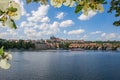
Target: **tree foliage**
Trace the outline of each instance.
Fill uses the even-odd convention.
[[[35,49],[33,48],[35,48],[35,44],[33,43],[31,42],[33,41],[28,41],[20,40],[14,41],[4,40],[0,40],[0,47],[4,46],[4,49],[8,50],[11,49],[22,49],[27,50],[31,48]],[[1,52],[0,54],[1,56]],[[2,48],[1,47],[1,49],[2,49]]]
[[[113,13],[111,12],[115,11],[115,17],[120,17],[120,0],[112,0],[110,4],[111,6],[108,12],[109,13]],[[120,26],[120,20],[116,21],[113,23],[113,25],[118,26]]]

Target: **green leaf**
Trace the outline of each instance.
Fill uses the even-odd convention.
[[[106,0],[95,0],[97,2],[102,3]]]
[[[32,0],[35,2],[40,2],[40,0]]]
[[[77,5],[75,11],[75,13],[78,13],[82,10],[83,6],[79,5]]]
[[[5,25],[12,28],[17,29],[17,27],[14,21],[15,20],[10,19],[6,19],[8,20],[5,22]]]
[[[4,13],[4,11],[3,13],[0,9],[0,16]]]
[[[32,2],[40,2],[42,0],[26,0],[27,4],[28,4]]]
[[[33,1],[31,0],[26,0],[27,4],[31,3]]]
[[[120,20],[118,21],[116,21],[112,24],[116,26],[120,26]]]
[[[90,4],[91,5],[89,5],[91,9],[94,9],[94,6]]]
[[[11,28],[17,29],[17,27],[14,21],[15,20],[11,20],[13,23],[13,27]]]
[[[7,9],[12,12],[16,12],[17,10],[17,8],[16,8],[11,7]]]
[[[119,17],[120,15],[120,14],[115,14],[115,17]]]
[[[0,49],[0,55],[4,55],[4,49],[3,51],[4,46],[3,45]]]

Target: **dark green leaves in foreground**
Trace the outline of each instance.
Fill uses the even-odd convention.
[[[16,8],[11,7],[7,9],[12,12],[16,12],[17,10],[17,8]]]
[[[111,6],[108,12],[109,13],[113,13],[111,12],[115,11],[115,17],[120,17],[120,0],[112,0],[110,4]],[[113,23],[113,25],[118,26],[120,26],[120,20],[116,21]]]
[[[26,0],[27,3],[31,3],[33,1],[31,0]]]
[[[4,11],[3,13],[0,9],[0,16],[4,13]]]
[[[0,49],[0,55],[3,55],[4,53],[3,47],[4,49],[3,45]]]
[[[116,21],[112,24],[116,26],[120,26],[120,20],[118,21]]]
[[[75,11],[75,13],[78,13],[82,10],[83,6],[79,5],[77,5]]]
[[[14,20],[12,20],[10,21],[14,24],[13,25],[11,28],[17,29],[17,27]]]
[[[6,26],[9,26],[10,28],[17,29],[17,27],[14,20],[10,19],[9,18],[6,22]]]
[[[26,0],[27,3],[36,2],[40,2],[42,0]]]
[[[32,2],[39,2],[44,5],[46,5],[48,1],[49,0],[26,0],[27,5],[28,4]]]

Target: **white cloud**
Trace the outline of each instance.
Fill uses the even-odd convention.
[[[32,11],[32,15],[35,16],[43,16],[47,15],[49,7],[49,5],[41,5],[39,6],[37,11]]]
[[[118,36],[114,33],[110,33],[108,37],[108,38],[112,39],[110,38],[116,38]]]
[[[63,19],[64,15],[64,12],[61,12],[57,14],[56,18],[59,19]]]
[[[85,35],[81,38],[83,39],[87,39],[88,37],[88,35]]]
[[[106,36],[106,33],[102,33],[101,36],[104,37]]]
[[[68,31],[64,30],[63,33],[66,34],[67,32]]]
[[[36,28],[39,28],[41,30],[47,30],[49,25],[49,24],[44,23],[42,24],[41,25]]]
[[[33,22],[22,21],[24,22],[21,22],[20,27],[31,27],[32,26],[33,27],[37,24]]]
[[[46,32],[48,31],[51,32],[55,33],[53,32],[59,31],[59,23],[55,21],[51,24],[45,23],[43,23],[41,24],[36,27],[36,29],[43,31],[47,31]]]
[[[80,20],[84,20],[82,21],[87,20],[88,20],[97,14],[97,13],[91,10],[92,11],[89,11],[87,16],[83,14],[82,14],[77,18]]]
[[[26,26],[27,22],[26,21],[22,21],[24,22],[21,22],[20,26],[22,27]]]
[[[16,2],[20,5],[21,9],[21,11],[22,13],[20,14],[24,15],[28,15],[24,7],[24,2],[21,0],[15,0],[15,2]]]
[[[37,33],[35,32],[37,31],[32,28],[25,28],[24,33],[27,34],[32,35],[30,34]]]
[[[28,27],[30,28],[26,27],[24,30],[24,34],[29,38],[33,38],[31,39],[37,38],[35,39],[40,39],[41,37],[54,35],[58,33],[59,33],[60,29],[59,31],[59,23],[55,21],[56,22],[51,23],[53,24],[43,23],[38,25],[34,28],[35,27]]]
[[[91,34],[99,34],[103,32],[101,31],[96,31],[94,32],[89,33]]]
[[[18,34],[19,36],[18,32],[19,34],[20,29],[14,30],[15,29],[10,29],[7,27],[3,27],[5,28],[1,28],[0,34],[0,38],[7,39],[19,39]]]
[[[41,22],[49,22],[50,20],[47,16],[43,18],[42,17]]]
[[[21,22],[20,27],[30,27],[28,28],[33,27],[35,29],[40,29],[40,27],[42,31],[42,27],[40,26],[44,26],[46,25],[42,23],[48,23],[50,20],[48,16],[47,15],[49,9],[49,5],[45,6],[46,5],[40,5],[36,11],[31,11],[32,14],[31,15],[29,14],[26,15],[27,19],[26,17],[26,21]]]
[[[48,12],[49,8],[49,5],[44,6],[46,5],[40,5],[36,11],[33,10],[32,12],[31,10],[32,16],[27,17],[27,21],[33,22],[37,22],[35,23],[40,22],[49,22],[50,21],[49,17],[46,16]]]
[[[53,24],[50,24],[50,28],[48,25],[49,29],[47,33],[49,33],[46,35],[52,35],[56,34],[60,31],[59,28],[59,23],[55,21]]]
[[[64,20],[66,21],[62,21],[60,24],[60,27],[68,27],[73,25],[75,23],[71,20]]]
[[[29,17],[30,15],[31,14],[27,13],[26,16]]]
[[[115,33],[106,34],[108,33],[103,33],[102,32],[101,37],[106,40],[114,39],[118,38],[117,34]]]
[[[74,34],[80,34],[85,32],[85,30],[83,29],[79,29],[77,30],[73,30],[68,32],[69,35]]]
[[[36,11],[31,11],[32,14],[27,16],[26,21],[21,22],[20,27],[21,25],[21,27],[24,31],[23,35],[27,37],[24,38],[31,39],[39,39],[43,37],[54,35],[60,32],[60,26],[59,28],[60,23],[56,21],[52,22],[54,23],[49,23],[50,21],[49,17],[47,15],[49,9],[49,5],[46,6],[42,5],[41,6],[40,5]]]
[[[83,36],[77,35],[78,39],[84,40],[88,39],[89,36],[85,34]]]

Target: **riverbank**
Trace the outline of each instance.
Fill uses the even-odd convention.
[[[56,48],[58,49],[42,49],[38,50],[34,49],[27,50],[29,49],[12,49],[6,50],[5,48],[5,51],[10,52],[25,52],[23,51],[31,52],[35,52],[48,51],[46,52],[50,51],[102,51],[104,52],[107,51],[105,52],[110,51],[116,51],[120,52],[120,49],[114,50],[94,50],[90,49],[92,50],[85,49],[81,49],[79,50],[79,48],[77,49],[78,48],[74,49],[60,49]]]

